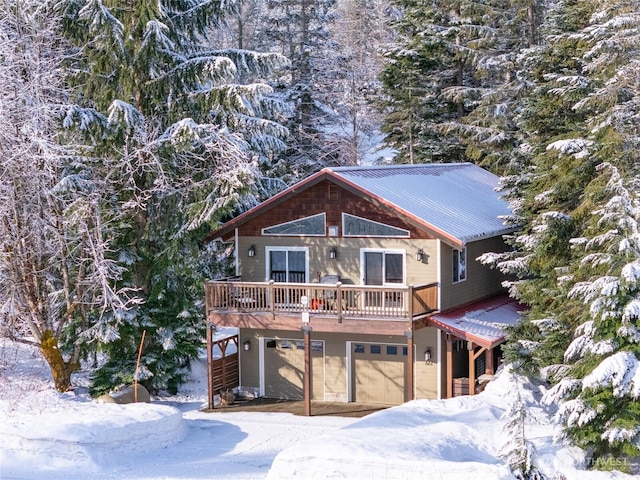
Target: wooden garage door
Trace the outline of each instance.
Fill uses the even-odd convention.
[[[265,378],[265,396],[271,398],[304,399],[303,389],[304,375],[304,341],[293,339],[266,339],[264,352]],[[324,342],[312,340],[311,345],[312,393],[312,399],[319,400],[324,400]]]
[[[364,343],[352,343],[352,370],[354,401],[365,403],[378,403],[396,405],[405,402],[405,378],[407,351],[405,345],[399,345]]]

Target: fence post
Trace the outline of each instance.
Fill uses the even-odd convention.
[[[409,296],[408,313],[409,321],[413,323],[414,309],[414,298],[415,290],[413,285],[408,286],[408,298]]]

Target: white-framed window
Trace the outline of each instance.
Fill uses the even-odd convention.
[[[398,238],[410,238],[410,231],[385,224],[346,213],[342,213],[342,228],[344,237],[375,237]]]
[[[368,249],[361,249],[361,276],[363,285],[373,285],[391,287],[404,286],[406,283],[406,269],[405,264],[406,252],[402,250]],[[366,292],[362,301],[364,306],[371,307],[388,307],[401,308],[405,301],[403,293],[386,291],[376,291]]]
[[[453,283],[457,283],[466,280],[466,247],[459,250],[457,249],[453,249],[452,254],[452,259]]]
[[[318,214],[279,224],[263,228],[262,233],[263,236],[326,236],[326,215],[324,212]]]
[[[406,281],[405,254],[405,250],[390,249],[361,249],[361,277],[364,285],[386,285],[393,286],[404,285]]]
[[[293,247],[289,246],[277,247],[266,246],[266,252],[267,261],[266,264],[266,279],[278,282],[305,283],[309,282],[308,247]]]

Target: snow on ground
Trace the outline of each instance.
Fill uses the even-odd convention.
[[[439,401],[419,400],[372,414],[362,419],[335,417],[300,417],[280,413],[220,412],[206,413],[199,410],[206,405],[206,378],[204,362],[194,362],[193,379],[174,397],[154,397],[150,404],[117,405],[96,403],[89,398],[86,387],[86,374],[75,377],[76,391],[62,394],[55,392],[47,367],[37,352],[29,347],[0,340],[0,477],[4,480],[56,480],[103,479],[107,480],[268,479],[426,479],[457,479],[476,478],[484,480],[513,478],[500,453],[510,439],[504,432],[504,414],[518,389],[523,400],[528,406],[527,436],[536,446],[536,463],[549,479],[592,480],[640,478],[615,472],[584,471],[588,463],[585,453],[577,448],[558,445],[553,440],[556,427],[548,413],[538,402],[541,392],[505,372],[480,395]]]

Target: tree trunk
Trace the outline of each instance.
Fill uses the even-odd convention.
[[[67,391],[71,386],[71,372],[68,368],[58,347],[58,338],[54,336],[52,331],[45,331],[41,344],[41,351],[51,370],[55,385],[56,390],[63,392]]]

